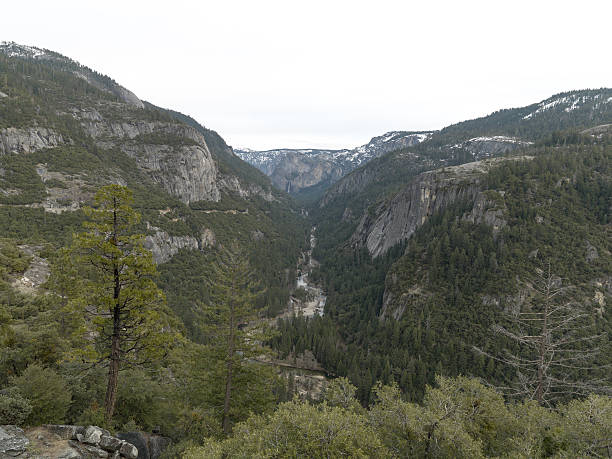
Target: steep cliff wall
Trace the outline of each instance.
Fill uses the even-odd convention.
[[[499,230],[504,224],[501,209],[495,209],[493,204],[480,189],[480,181],[483,173],[495,165],[503,161],[530,158],[528,157],[518,157],[514,158],[499,158],[475,162],[428,172],[419,175],[404,188],[390,199],[378,207],[373,214],[365,213],[362,217],[351,241],[354,246],[365,246],[373,257],[377,257],[398,243],[407,239],[435,213],[458,201],[471,201],[475,204],[472,210],[465,218],[477,222],[484,222]]]
[[[29,128],[8,128],[0,130],[0,156],[12,153],[28,153],[47,148],[55,147],[68,142],[63,136],[52,129],[41,127],[33,127]]]

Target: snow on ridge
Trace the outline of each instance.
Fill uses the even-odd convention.
[[[10,57],[26,57],[37,58],[46,54],[45,51],[35,47],[25,45],[21,45],[14,42],[2,41],[0,45],[1,48],[5,48],[5,53]]]
[[[418,133],[402,131],[390,131],[382,135],[372,138],[369,143],[352,149],[331,150],[319,149],[282,149],[259,151],[246,148],[235,148],[234,150],[237,156],[253,165],[267,170],[283,161],[286,156],[292,154],[298,154],[313,159],[318,158],[338,163],[341,167],[351,169],[357,167],[382,154],[405,145],[404,140],[408,140],[409,145],[417,144],[430,138],[433,132],[422,132]]]
[[[565,112],[570,112],[576,109],[580,108],[580,106],[590,100],[596,101],[598,99],[602,96],[601,94],[589,95],[582,95],[574,94],[555,99],[549,102],[544,101],[538,104],[538,108],[534,111],[522,117],[523,120],[528,120],[538,114],[562,104],[568,105],[564,109]],[[593,108],[595,109],[599,107],[601,103],[608,103],[612,100],[612,96],[605,101],[596,103]]]
[[[503,142],[512,143],[531,144],[532,142],[523,141],[517,138],[499,135],[497,136],[482,136],[469,139],[464,142],[481,142],[486,141]]]

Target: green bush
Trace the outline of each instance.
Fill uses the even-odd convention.
[[[14,424],[15,425],[22,425],[31,413],[32,411],[32,405],[24,398],[20,394],[16,389],[6,389],[0,392],[0,425]]]
[[[25,421],[30,425],[35,425],[47,423],[53,423],[60,424],[64,422],[65,416],[71,402],[71,392],[64,378],[53,370],[49,368],[44,368],[36,364],[29,365],[21,376],[11,378],[10,381],[31,404],[33,409]]]

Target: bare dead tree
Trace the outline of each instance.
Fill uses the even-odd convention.
[[[476,347],[477,351],[515,369],[517,377],[514,385],[499,388],[512,397],[535,400],[540,404],[549,406],[561,399],[585,395],[593,392],[612,393],[609,380],[605,377],[610,368],[610,364],[597,364],[597,360],[607,339],[606,333],[593,332],[591,317],[584,306],[569,296],[574,287],[568,285],[564,286],[562,279],[552,273],[549,262],[545,270],[537,269],[535,278],[527,285],[531,292],[531,300],[521,309],[506,314],[507,325],[494,324],[493,328],[494,332],[507,338],[517,344],[519,351],[513,353],[506,349],[503,355],[491,355]]]

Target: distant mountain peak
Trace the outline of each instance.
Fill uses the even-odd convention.
[[[269,176],[278,188],[298,193],[301,189],[319,186],[328,186],[349,172],[373,159],[391,151],[412,146],[427,140],[433,133],[429,131],[390,131],[382,135],[374,137],[368,143],[353,149],[294,149],[286,148],[262,151],[247,149],[235,149],[236,154],[245,161],[256,167]]]

